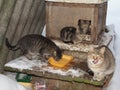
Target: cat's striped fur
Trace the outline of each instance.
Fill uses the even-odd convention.
[[[23,51],[23,55],[24,55],[29,59],[36,59],[36,57],[40,57],[40,58],[44,56],[44,54],[45,54],[47,53],[49,57],[47,57],[48,59],[51,55],[52,56],[57,60],[61,59],[62,55],[62,51],[61,50],[54,42],[47,38],[41,35],[35,34],[29,34],[31,35],[27,35],[23,37],[18,41],[16,45],[10,45],[10,44],[7,38],[6,39],[6,46],[11,50],[15,51],[19,49],[21,49],[22,53]]]
[[[69,27],[64,27],[60,32],[60,36],[61,40],[65,43],[73,43],[71,44],[75,43],[73,42],[75,38],[76,34],[76,28],[71,26]]]

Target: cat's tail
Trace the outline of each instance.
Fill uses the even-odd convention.
[[[15,51],[19,49],[19,47],[17,47],[17,45],[12,46],[9,42],[8,39],[9,38],[6,38],[5,43],[8,49],[11,50]]]

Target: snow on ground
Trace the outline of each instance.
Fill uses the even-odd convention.
[[[15,81],[4,75],[0,74],[0,90],[26,90],[26,89]]]

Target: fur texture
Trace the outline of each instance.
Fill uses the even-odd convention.
[[[108,75],[112,74],[114,72],[115,66],[115,59],[112,53],[109,48],[103,45],[104,46],[97,47],[99,48],[91,49],[88,53],[87,60],[88,66],[93,72],[94,73],[93,80],[101,81],[102,80]]]
[[[22,51],[23,55],[24,55],[29,59],[38,59],[42,57],[42,58],[47,57],[44,59],[47,59],[51,56],[55,58],[57,60],[61,59],[62,55],[62,52],[60,48],[53,42],[49,39],[41,35],[35,34],[29,34],[31,35],[27,35],[23,37],[18,41],[16,45],[11,45],[6,37],[6,46],[11,50],[15,51],[19,49]]]
[[[61,30],[60,35],[60,37],[63,42],[66,43],[72,43],[73,45],[76,34],[76,28],[74,27],[65,27]]]
[[[78,20],[78,23],[80,34],[86,34],[90,35],[91,33],[91,27],[90,29],[91,21],[89,20],[80,20],[82,19]]]

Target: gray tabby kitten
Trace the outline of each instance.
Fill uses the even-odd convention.
[[[19,49],[22,51],[23,55],[24,55],[29,59],[31,59],[29,60],[43,58],[47,59],[52,56],[53,57],[57,60],[61,59],[62,55],[62,52],[60,48],[53,42],[49,39],[41,35],[35,34],[29,34],[31,35],[27,35],[23,37],[18,41],[16,45],[10,45],[10,44],[7,38],[6,39],[6,46],[11,50],[15,51]]]
[[[115,68],[115,59],[112,53],[108,47],[103,45],[104,46],[101,46],[97,48],[95,48],[89,51],[88,53],[87,60],[88,66],[93,72],[94,73],[93,80],[101,81],[102,80],[108,75],[112,74],[114,72]]]
[[[76,28],[71,26],[72,27],[64,27],[60,32],[60,36],[61,40],[65,43],[73,43],[71,44],[75,43],[72,41],[75,39],[76,33]]]
[[[89,20],[83,20],[79,19],[78,22],[78,23],[80,34],[86,34],[90,35],[91,33],[91,27],[90,29],[91,21]]]

